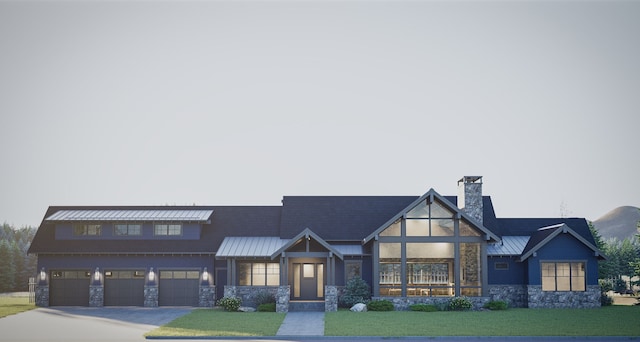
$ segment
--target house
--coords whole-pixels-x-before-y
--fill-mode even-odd
[[[598,260],[602,258],[584,218],[496,218],[491,197],[482,195],[482,176],[466,176],[458,182],[458,196],[444,196],[432,189],[421,196],[284,196],[281,206],[153,206],[49,207],[29,249],[38,256],[37,306],[83,305],[88,306],[213,306],[216,299],[225,296],[240,296],[248,306],[258,291],[270,291],[277,297],[277,311],[285,312],[302,304],[319,305],[327,311],[336,310],[338,298],[347,281],[358,276],[370,284],[373,297],[391,299],[399,310],[413,303],[437,303],[455,296],[468,296],[477,307],[491,300],[505,300],[515,307],[600,307],[600,291],[597,280]]]

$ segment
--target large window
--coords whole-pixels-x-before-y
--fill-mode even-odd
[[[120,236],[142,235],[142,228],[141,224],[121,223],[119,223],[114,225],[114,234]]]
[[[74,224],[73,227],[73,234],[77,236],[97,236],[101,235],[101,225],[99,224]]]
[[[280,271],[280,267],[278,263],[252,262],[239,262],[238,267],[239,285],[244,286],[279,286]]]
[[[352,260],[348,261],[345,261],[345,284],[352,279],[356,279],[354,278],[361,279],[362,277],[362,261],[358,260]]]
[[[182,225],[180,224],[155,224],[154,229],[154,235],[165,236],[175,236],[182,235]]]
[[[541,262],[542,288],[543,291],[585,291],[585,262]]]
[[[428,198],[418,204],[380,233],[378,237],[378,257],[377,288],[379,296],[482,296],[486,263],[482,258],[483,249],[485,245],[483,236],[476,227],[436,198]]]

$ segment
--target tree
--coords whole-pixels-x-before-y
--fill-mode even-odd
[[[13,261],[13,254],[11,250],[11,245],[9,244],[7,239],[3,238],[0,242],[0,292],[7,292],[12,290],[14,286],[15,282],[15,269]]]

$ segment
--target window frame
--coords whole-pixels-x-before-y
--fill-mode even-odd
[[[281,272],[280,267],[280,263],[277,262],[261,261],[260,262],[247,260],[238,260],[237,263],[237,271],[238,269],[237,278],[237,284],[240,286],[280,286],[280,276]],[[248,265],[248,276],[249,280],[248,284],[241,285],[242,278],[240,276],[240,270],[242,267],[242,265]],[[265,273],[257,273],[254,271],[258,268],[254,267],[255,264],[260,264],[264,267],[262,269]],[[273,276],[277,276],[277,284],[270,284],[269,281]],[[277,269],[277,274],[269,271],[272,271]],[[277,265],[274,268],[273,265]],[[258,277],[263,279],[257,279]],[[272,267],[268,266],[272,265]]]
[[[73,236],[84,236],[82,237],[91,236],[101,236],[102,234],[102,225],[98,223],[75,223],[73,224],[72,225],[72,230]],[[91,233],[91,226],[95,229],[95,233]],[[80,234],[78,228],[82,228],[82,232]]]
[[[142,236],[143,225],[140,223],[126,222],[122,222],[120,223],[114,223],[113,226],[113,235],[116,236]],[[126,226],[126,233],[122,234],[118,232],[117,226]],[[135,226],[139,227],[138,232],[137,234],[131,234],[131,230],[132,226]]]
[[[345,285],[352,279],[357,279],[355,278],[363,279],[362,276],[362,260],[345,260],[344,263],[344,270],[345,274],[344,277],[345,281]],[[352,265],[357,265],[359,271],[357,276],[350,277],[349,266],[351,266]]]
[[[154,236],[176,237],[184,235],[183,234],[183,226],[181,223],[157,222],[153,224],[153,230]],[[178,226],[179,230],[178,234],[172,234],[171,226]],[[165,232],[158,233],[158,226],[166,226],[166,230],[163,231]]]
[[[587,260],[540,260],[540,285],[543,292],[586,292],[587,284]],[[558,264],[568,264],[569,276],[559,276],[563,278],[568,278],[569,282],[569,289],[567,290],[562,289],[558,290]],[[554,264],[554,271],[553,280],[554,290],[545,290],[544,280],[552,277],[544,274],[545,270],[545,264]],[[577,266],[582,268],[582,275],[573,275],[573,266],[577,264]],[[582,278],[581,285],[575,285],[574,280]]]

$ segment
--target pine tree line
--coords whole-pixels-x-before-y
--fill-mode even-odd
[[[33,227],[29,227],[15,228],[4,222],[0,230],[0,292],[4,292],[27,291],[29,278],[35,276],[37,264],[37,259],[35,255],[27,255],[27,251],[37,228]]]

